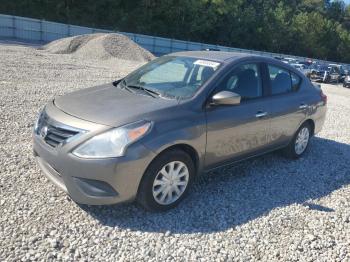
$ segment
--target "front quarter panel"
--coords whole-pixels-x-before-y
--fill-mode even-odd
[[[206,137],[206,121],[204,112],[199,110],[199,111],[190,110],[185,106],[179,105],[176,110],[162,115],[154,120],[154,124],[151,132],[142,142],[145,146],[157,155],[168,148],[175,145],[187,145],[193,148],[197,152],[199,161],[198,166],[198,173],[202,170],[205,155]],[[171,116],[166,116],[167,114],[171,114]]]

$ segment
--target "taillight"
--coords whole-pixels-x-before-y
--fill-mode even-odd
[[[325,105],[327,104],[327,96],[323,93],[322,89],[320,94],[321,98]]]

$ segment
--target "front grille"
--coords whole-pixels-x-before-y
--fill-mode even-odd
[[[44,139],[46,143],[53,147],[57,147],[60,144],[64,142],[69,138],[79,133],[77,132],[61,128],[56,127],[52,125],[48,125],[48,131],[46,136]]]
[[[80,132],[79,131],[56,122],[49,118],[47,114],[43,112],[39,119],[38,123],[37,132],[36,130],[37,135],[41,136],[44,141],[49,145],[54,148],[61,144],[62,144],[70,138],[78,134]]]

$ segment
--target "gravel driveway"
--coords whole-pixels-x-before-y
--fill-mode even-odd
[[[156,214],[146,212],[134,204],[105,207],[90,207],[77,205],[47,181],[34,162],[31,145],[31,132],[34,120],[40,107],[51,98],[81,88],[107,82],[124,75],[140,64],[120,60],[98,61],[81,61],[69,55],[50,54],[25,46],[2,44],[0,50],[0,261],[60,260],[67,261],[213,261],[350,261],[350,90],[339,86],[328,85],[323,88],[329,99],[329,111],[323,131],[313,139],[306,156],[297,161],[290,161],[275,153],[244,162],[232,167],[221,169],[199,179],[187,199],[177,208],[166,213]]]

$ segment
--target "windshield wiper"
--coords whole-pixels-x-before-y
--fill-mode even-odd
[[[128,87],[126,84],[126,81],[124,79],[118,82],[113,82],[113,84],[116,88],[117,87],[121,89],[125,89],[130,92],[133,93],[135,93],[129,88]]]
[[[130,89],[136,89],[141,90],[148,94],[150,96],[156,98],[156,97],[160,97],[162,94],[152,89],[146,88],[142,86],[134,85],[128,85],[125,80],[124,78],[123,80],[118,83],[117,86],[120,86],[120,88],[128,90],[130,92],[135,93]]]
[[[131,88],[141,90],[145,92],[149,95],[155,98],[158,97],[162,96],[161,95],[160,93],[154,90],[146,88],[142,86],[134,85],[125,85],[126,88]]]

